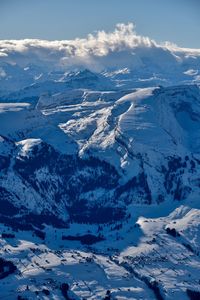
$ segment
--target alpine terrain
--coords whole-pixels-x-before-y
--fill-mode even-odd
[[[146,37],[138,36],[132,24],[118,24],[114,32],[107,33],[102,31],[83,39],[67,41],[19,40],[0,40],[0,300],[60,299],[123,300],[127,299],[160,300],[173,300],[200,299],[200,50],[180,48],[170,43],[160,45]]]

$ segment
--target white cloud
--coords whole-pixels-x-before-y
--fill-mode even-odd
[[[62,41],[33,40],[29,39],[21,40],[4,40],[0,41],[0,61],[4,61],[12,63],[17,63],[24,66],[30,63],[35,63],[44,65],[50,68],[60,67],[83,66],[91,68],[89,69],[100,70],[108,66],[128,67],[130,63],[141,67],[143,62],[142,62],[138,53],[148,52],[148,55],[150,55],[149,49],[153,51],[151,55],[152,57],[158,49],[164,49],[166,54],[170,51],[179,52],[178,55],[173,55],[174,59],[179,59],[179,54],[183,51],[175,45],[168,43],[164,45],[159,45],[154,41],[147,37],[143,37],[136,34],[134,24],[130,23],[128,24],[117,24],[115,30],[112,32],[99,31],[95,34],[90,34],[84,39],[78,39]],[[200,55],[200,51],[196,50],[195,55]],[[194,52],[188,50],[187,55]]]

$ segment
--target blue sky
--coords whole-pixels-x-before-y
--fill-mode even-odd
[[[136,25],[137,34],[148,36],[154,39],[158,42],[165,41],[170,41],[176,43],[180,46],[200,48],[200,0],[0,0],[0,39],[12,39],[35,38],[47,39],[51,40],[58,39],[72,39],[76,37],[82,37],[97,30],[113,31],[116,23],[123,23],[134,22]]]

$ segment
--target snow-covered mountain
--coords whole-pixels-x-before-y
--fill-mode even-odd
[[[200,50],[180,49],[174,45],[159,45],[154,41],[136,35],[133,25],[118,25],[113,33],[102,32],[83,40],[53,42],[33,40],[13,41],[0,41],[0,226],[1,230],[0,285],[6,287],[2,292],[2,299],[13,299],[14,292],[21,299],[90,299],[199,299],[199,239],[200,153]]]
[[[133,24],[118,24],[113,32],[108,33],[101,31],[94,35],[90,35],[85,39],[77,39],[69,41],[18,40],[6,40],[0,41],[0,73],[1,95],[6,96],[6,94],[26,88],[38,89],[40,85],[45,83],[46,87],[43,85],[42,90],[47,91],[50,87],[50,91],[53,92],[53,88],[49,83],[53,85],[56,91],[55,83],[65,83],[64,88],[75,88],[79,87],[88,88],[94,88],[96,83],[96,88],[99,89],[110,89],[109,80],[113,82],[112,86],[120,88],[145,87],[153,86],[159,84],[165,86],[191,82],[199,84],[200,80],[200,50],[196,49],[185,49],[169,43],[159,44],[152,40],[146,37],[138,36],[135,31]],[[103,76],[101,79],[102,86],[97,84],[100,74]],[[63,88],[58,85],[57,85],[57,89]],[[99,73],[95,75],[89,72]]]
[[[165,201],[170,202],[197,198],[199,193],[200,157],[200,92],[198,86],[185,86],[136,89],[135,91],[95,92],[87,90],[75,90],[50,96],[42,95],[34,106],[27,103],[0,103],[1,117],[0,122],[2,170],[1,174],[1,184],[3,191],[15,206],[19,207],[23,204],[25,212],[52,214],[64,221],[71,219],[93,222],[98,220],[100,223],[113,218],[123,218],[129,204],[135,203],[142,204],[153,204]],[[104,214],[98,213],[105,209],[110,213]],[[94,218],[94,208],[97,214]]]

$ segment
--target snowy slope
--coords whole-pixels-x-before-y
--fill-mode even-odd
[[[138,213],[133,213],[133,217],[123,224],[112,224],[99,230],[98,226],[80,226],[72,223],[69,229],[56,229],[49,227],[44,228],[45,236],[43,241],[32,232],[16,232],[2,225],[1,230],[4,234],[13,233],[15,238],[1,238],[1,256],[7,261],[12,261],[18,269],[14,272],[0,281],[2,299],[13,299],[13,297],[20,296],[26,299],[58,299],[64,299],[61,290],[63,282],[69,285],[68,299],[106,299],[109,290],[112,299],[140,299],[151,300],[163,299],[170,300],[175,298],[188,300],[188,291],[199,291],[199,274],[200,270],[199,247],[199,209],[192,209],[187,206],[182,206],[164,217],[157,217],[159,212],[155,213],[154,209],[143,210],[141,217],[136,217]],[[62,240],[62,236],[70,234],[77,235],[85,235],[89,230],[94,234],[101,234],[106,240],[92,245],[82,244],[78,242]],[[167,233],[167,228],[175,229],[176,236]]]
[[[199,281],[200,269],[199,253],[200,221],[199,199],[200,193],[200,51],[196,49],[183,49],[169,43],[160,45],[154,41],[137,35],[132,24],[119,24],[112,33],[102,32],[72,41],[44,41],[38,40],[0,41],[0,299],[76,299],[111,300],[142,299],[147,300],[200,299]]]
[[[69,215],[72,219],[94,222],[95,218],[92,214],[93,209],[97,209],[97,214],[107,209],[108,213],[98,219],[101,223],[108,219],[109,213],[113,219],[124,217],[126,206],[133,203],[142,204],[159,203],[165,201],[178,201],[186,199],[197,199],[199,195],[199,182],[200,162],[199,158],[200,114],[200,93],[198,87],[190,85],[164,88],[147,88],[128,91],[95,92],[88,90],[76,90],[64,93],[41,97],[35,106],[21,103],[17,104],[1,103],[0,135],[10,140],[8,147],[13,150],[2,155],[2,161],[8,161],[2,164],[1,186],[9,193],[13,205],[19,207],[22,200],[25,208],[36,214],[42,211],[46,214],[55,215],[58,219],[67,220]],[[83,208],[77,213],[78,205]],[[5,147],[4,138],[1,147]]]

